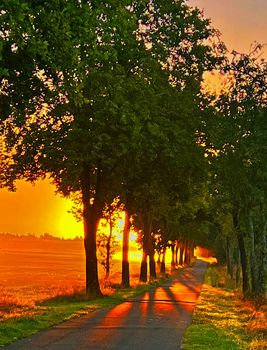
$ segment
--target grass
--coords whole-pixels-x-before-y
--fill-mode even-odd
[[[118,304],[128,299],[139,295],[155,287],[167,279],[156,281],[150,284],[145,284],[139,285],[134,288],[123,289],[118,287],[114,292],[114,293],[95,300],[86,300],[86,296],[83,294],[76,294],[64,296],[60,296],[43,302],[33,307],[28,308],[24,306],[19,310],[15,312],[14,310],[10,312],[11,317],[2,318],[0,322],[0,347],[7,345],[20,339],[34,334],[53,325],[61,323],[72,318],[84,315],[102,308]]]
[[[258,310],[250,303],[241,299],[240,294],[234,288],[233,284],[227,277],[226,270],[212,265],[208,270],[198,304],[194,312],[192,325],[186,330],[183,341],[183,350],[237,350],[241,349],[252,350],[260,350],[267,349],[266,330],[267,318],[266,311],[266,306],[263,306]]]

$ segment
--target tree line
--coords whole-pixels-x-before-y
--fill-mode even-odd
[[[48,176],[61,195],[75,197],[82,205],[86,262],[86,292],[91,296],[101,295],[98,278],[96,233],[100,219],[106,213],[105,208],[119,197],[126,213],[123,237],[122,286],[129,286],[128,244],[131,221],[140,231],[140,242],[142,246],[141,281],[156,278],[155,249],[162,253],[162,270],[167,245],[172,247],[174,264],[179,247],[181,263],[190,262],[195,245],[202,244],[214,249],[222,259],[227,258],[229,273],[233,274],[233,265],[241,266],[245,296],[263,296],[266,288],[266,173],[265,169],[266,109],[266,63],[249,54],[229,54],[209,20],[205,18],[199,9],[188,6],[184,0],[96,1],[75,0],[27,1],[3,0],[0,7],[0,47],[1,185],[13,190],[18,179],[34,182]],[[203,73],[216,70],[227,77],[228,87],[215,96],[203,89]]]

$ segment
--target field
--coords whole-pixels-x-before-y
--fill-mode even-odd
[[[24,316],[33,312],[34,308],[42,302],[56,297],[83,293],[85,289],[85,261],[83,241],[79,240],[39,239],[32,237],[21,237],[0,235],[0,319],[5,319],[15,317]],[[119,284],[121,280],[121,252],[117,252],[112,262],[110,279],[107,282],[104,277],[104,269],[99,265],[99,273],[101,288],[104,294],[112,294],[114,290],[112,284]],[[130,269],[131,285],[134,286],[138,284],[141,253],[137,248],[135,244],[130,245]]]
[[[1,235],[0,248],[0,318],[4,319],[29,312],[38,304],[43,301],[62,295],[70,295],[76,293],[82,293],[85,289],[85,261],[83,244],[83,240],[64,240],[40,239],[25,237],[18,238],[9,236],[5,238]],[[99,266],[99,273],[101,286],[104,293],[109,294],[113,293],[112,284],[116,283],[120,283],[121,272],[120,252],[113,261],[110,280],[105,282],[103,268]],[[135,286],[138,282],[140,262],[138,258],[140,252],[133,249],[129,257],[133,257],[130,263],[131,284]]]

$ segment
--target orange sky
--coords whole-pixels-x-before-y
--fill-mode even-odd
[[[34,188],[33,186],[24,182],[19,183],[17,193],[10,193],[6,190],[0,189],[0,232],[19,233],[17,234],[35,233],[39,235],[46,232],[58,236],[66,237],[64,238],[79,236],[83,235],[83,228],[81,223],[77,223],[71,214],[67,213],[71,206],[70,201],[54,195],[54,188],[46,181],[37,183]],[[255,40],[261,43],[267,43],[267,0],[188,0],[189,5],[195,5],[204,10],[205,16],[211,18],[214,26],[222,32],[222,37],[229,49],[246,52],[248,51],[251,43]],[[267,48],[265,48],[264,56],[267,60]]]
[[[188,4],[192,5],[204,10],[204,15],[212,20],[213,26],[218,29],[222,34],[222,39],[230,50],[235,50],[239,52],[249,52],[250,44],[255,40],[262,44],[267,44],[267,0],[188,0]],[[267,47],[265,47],[263,57],[267,60]]]
[[[72,204],[70,200],[65,199],[58,195],[55,195],[55,188],[46,181],[40,181],[34,186],[21,180],[18,184],[18,189],[16,193],[11,193],[4,189],[0,189],[0,232],[5,232],[22,234],[35,233],[39,235],[44,233],[48,233],[66,238],[69,238],[83,235],[83,227],[82,223],[77,223],[73,216],[67,212],[71,208]]]

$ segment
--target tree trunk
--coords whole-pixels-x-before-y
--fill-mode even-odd
[[[153,246],[150,250],[149,257],[149,268],[150,276],[150,280],[156,279],[156,266],[154,256],[154,250]]]
[[[139,277],[140,282],[147,282],[147,259],[148,255],[150,257],[151,255],[151,221],[149,213],[145,213],[142,218],[143,224],[143,252],[141,265],[140,274],[140,279]],[[152,268],[153,270],[152,262],[151,258],[150,258],[150,262],[151,264],[150,269]],[[150,272],[151,274],[151,269]]]
[[[179,264],[181,267],[184,263],[184,249],[185,247],[183,243],[181,243],[180,246],[180,251],[179,260]]]
[[[191,258],[190,257],[190,250],[188,244],[188,243],[185,244],[184,253],[184,261],[185,265],[189,265],[190,263]]]
[[[165,259],[166,255],[166,247],[164,247],[162,255],[162,259],[160,269],[160,273],[164,275],[165,275],[166,271]]]
[[[247,297],[251,294],[250,281],[250,271],[248,257],[246,253],[246,247],[244,239],[244,236],[240,229],[239,223],[240,211],[238,204],[236,204],[233,209],[233,221],[237,237],[239,250],[240,254],[240,258],[242,274],[242,290],[245,297]]]
[[[258,216],[256,220],[258,224],[257,229],[252,226],[253,228],[253,241],[252,246],[254,243],[254,250],[252,259],[252,296],[259,304],[264,302],[264,299],[266,299],[266,279],[267,281],[266,274],[267,265],[266,248],[266,241],[267,221],[265,217],[265,213],[263,212],[263,208],[260,208],[262,212]]]
[[[229,276],[233,279],[233,254],[231,245],[229,237],[226,237],[226,254],[227,268],[227,272]]]
[[[265,213],[262,208],[262,219],[261,226],[259,230],[259,236],[257,242],[257,257],[259,264],[259,281],[260,285],[259,286],[259,295],[266,303],[267,295],[267,282],[266,284],[267,278],[267,244],[266,240],[267,236],[267,213]]]
[[[239,287],[240,285],[241,278],[240,277],[240,272],[241,274],[240,267],[240,253],[239,249],[237,253],[236,264],[236,271],[235,276],[236,286]]]
[[[178,248],[179,250],[178,242],[176,242],[175,247],[175,266],[178,266]]]
[[[194,262],[194,257],[195,259],[194,252],[194,245],[192,242],[189,246],[189,250],[190,260],[190,264]]]
[[[96,252],[96,236],[99,220],[99,214],[95,203],[91,204],[90,201],[90,185],[89,174],[88,169],[84,169],[82,176],[82,192],[83,212],[84,234],[84,242],[86,262],[86,293],[93,297],[97,297],[102,296],[100,289],[98,277],[97,255]]]
[[[252,297],[256,297],[258,295],[259,291],[259,271],[257,262],[256,258],[255,239],[255,231],[253,219],[252,211],[250,208],[247,215],[248,222],[249,242],[249,246],[248,244],[250,256],[250,264],[251,284],[251,295]]]
[[[240,254],[240,258],[242,273],[242,288],[244,296],[246,297],[250,296],[251,292],[251,290],[249,280],[250,280],[249,275],[249,267],[248,258],[246,252],[245,244],[243,235],[241,234],[243,233],[238,233],[237,235],[239,247]]]
[[[171,270],[174,270],[175,268],[175,244],[173,243],[172,242],[171,249],[172,256],[171,261]]]
[[[155,255],[155,251],[153,238],[151,234],[151,221],[150,223],[149,238],[149,268],[150,280],[152,280],[156,279],[156,270]]]
[[[143,246],[142,260],[141,263],[140,276],[139,278],[140,282],[147,282],[147,253],[145,249],[144,248]]]
[[[130,226],[131,226],[130,219],[130,215],[128,211],[126,209],[125,214],[125,220],[123,232],[123,238],[122,257],[122,287],[125,288],[129,288],[130,286],[130,282],[129,263],[129,246]]]
[[[111,221],[109,223],[110,230],[106,246],[106,278],[109,278],[110,272],[110,249],[112,234],[112,229],[113,229]]]

